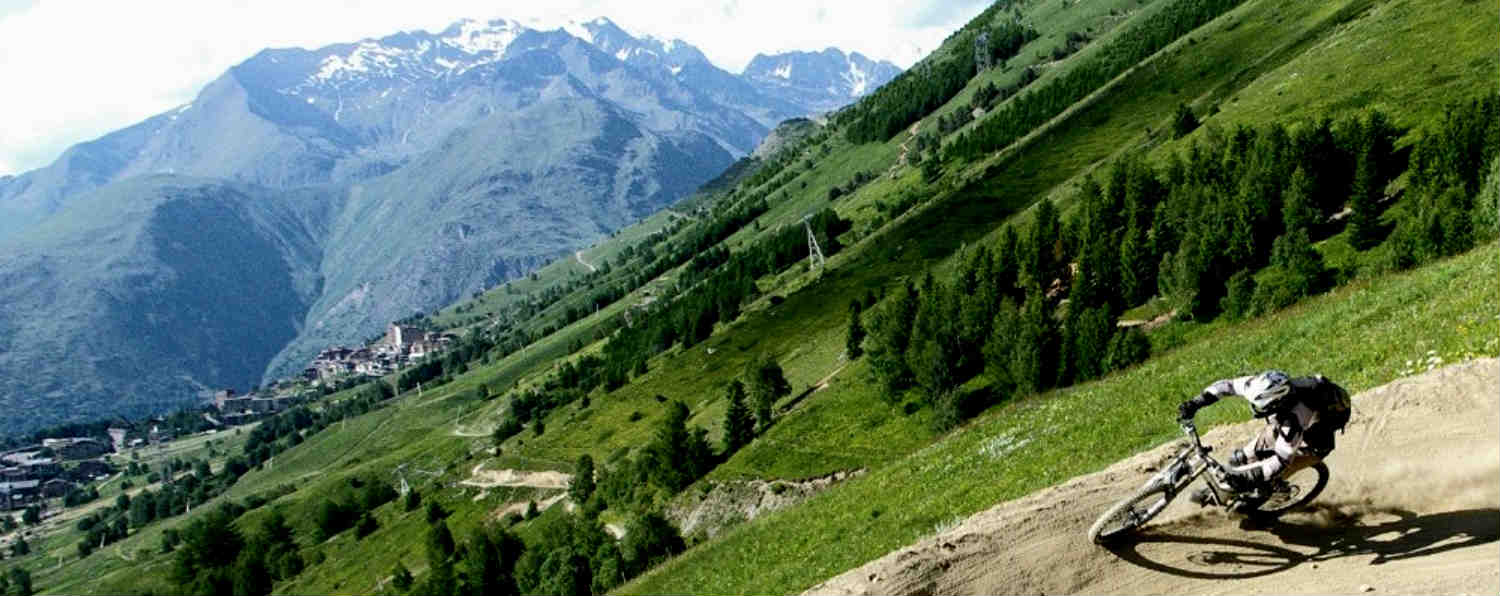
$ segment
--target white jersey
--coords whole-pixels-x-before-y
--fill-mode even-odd
[[[1267,423],[1273,427],[1275,439],[1271,449],[1276,457],[1263,457],[1256,453],[1251,462],[1236,469],[1243,470],[1259,467],[1263,478],[1274,478],[1291,460],[1303,445],[1303,433],[1317,421],[1319,413],[1296,398],[1300,391],[1312,388],[1316,381],[1312,378],[1295,378],[1291,380],[1293,392],[1286,398],[1295,402],[1289,407],[1285,407],[1267,417]],[[1235,395],[1249,399],[1248,386],[1254,375],[1217,381],[1204,389],[1203,393],[1219,398]]]

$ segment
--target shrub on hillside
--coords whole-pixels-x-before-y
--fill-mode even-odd
[[[400,592],[406,592],[411,588],[414,579],[411,573],[402,563],[398,562],[392,572],[392,585]]]
[[[369,511],[362,513],[355,527],[355,537],[361,539],[372,533],[379,528],[379,523]]]
[[[1186,136],[1195,130],[1199,126],[1199,122],[1197,118],[1190,108],[1184,103],[1180,103],[1174,116],[1173,121],[1173,139],[1179,139]]]
[[[1486,181],[1476,202],[1474,221],[1476,232],[1482,239],[1492,239],[1500,235],[1500,154],[1492,162]]]
[[[318,540],[326,540],[351,527],[358,519],[358,509],[350,504],[336,500],[327,500],[320,504],[314,513],[314,523],[318,533]]]
[[[1221,309],[1226,317],[1232,320],[1241,320],[1254,314],[1254,297],[1256,289],[1255,276],[1247,269],[1238,272],[1229,278],[1227,285],[1227,293],[1221,303]]]
[[[435,523],[448,517],[450,513],[438,503],[434,501],[429,501],[426,510],[426,519],[429,524]]]
[[[627,524],[625,535],[620,542],[620,549],[625,565],[626,572],[632,576],[639,574],[669,557],[685,550],[686,545],[678,528],[659,513],[651,512],[636,517]]]
[[[1149,340],[1139,328],[1133,327],[1119,330],[1112,338],[1109,346],[1106,365],[1109,371],[1120,370],[1147,360],[1150,356],[1151,348]]]

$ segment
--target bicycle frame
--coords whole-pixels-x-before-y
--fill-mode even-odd
[[[1149,482],[1161,482],[1168,487],[1169,501],[1201,475],[1210,470],[1215,471],[1205,479],[1205,483],[1209,488],[1213,504],[1227,506],[1234,492],[1222,485],[1219,479],[1227,471],[1224,465],[1210,455],[1212,448],[1203,444],[1194,424],[1186,422],[1181,425],[1184,433],[1190,439],[1190,445],[1184,449],[1155,477]]]

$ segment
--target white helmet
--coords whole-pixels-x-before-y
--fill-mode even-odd
[[[1290,377],[1282,371],[1270,370],[1252,377],[1247,381],[1241,394],[1247,397],[1254,418],[1263,418],[1279,410],[1283,400],[1291,391]]]

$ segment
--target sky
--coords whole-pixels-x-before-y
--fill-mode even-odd
[[[0,0],[0,176],[20,173],[50,164],[67,147],[114,131],[191,101],[202,87],[263,48],[316,47],[418,29],[437,32],[460,18],[517,20],[530,27],[551,30],[568,21],[607,17],[629,32],[683,40],[697,46],[719,67],[738,74],[757,53],[823,49],[832,46],[908,67],[988,5],[986,0],[240,0]]]

